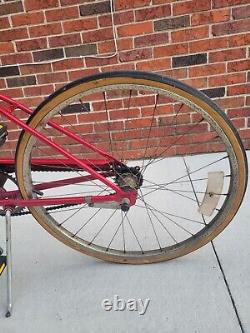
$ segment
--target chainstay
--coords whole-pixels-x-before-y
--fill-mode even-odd
[[[61,167],[51,167],[43,166],[41,167],[43,168],[34,170],[34,172],[71,172],[69,171],[74,172],[78,171],[81,169],[76,169]],[[48,211],[59,210],[59,209],[72,207],[75,206],[79,206],[79,204],[67,204],[63,205],[53,206],[45,208],[47,212]],[[15,209],[14,212],[13,211],[12,216],[23,216],[31,214],[29,210],[25,211],[24,212],[22,207],[21,209],[18,209],[15,213]],[[15,177],[6,172],[0,172],[6,175],[12,182],[18,186],[17,182]],[[0,210],[0,216],[5,216],[5,212],[4,210]]]

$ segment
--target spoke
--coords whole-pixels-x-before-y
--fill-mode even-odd
[[[163,190],[170,192],[171,192],[182,197],[196,202],[196,200],[186,195],[179,193],[179,191],[171,190],[173,189],[164,188]],[[149,192],[145,194],[144,193],[144,197],[145,197],[155,192],[155,191],[162,190],[160,189],[155,189],[153,190],[152,190]]]
[[[123,223],[124,219],[126,216],[127,212],[126,212],[123,217],[122,220],[115,231],[115,232],[110,242],[109,243],[107,249],[106,247],[106,251],[108,251],[110,247],[110,246],[112,243],[120,228]]]
[[[126,116],[125,125],[128,121],[129,115],[129,112],[131,104],[132,93],[132,89],[130,89],[129,96],[128,106],[126,112]],[[124,160],[124,150],[123,148],[121,159],[122,163]],[[126,132],[126,128],[125,126],[125,130]]]
[[[144,203],[147,213],[148,216],[153,230],[154,234],[158,244],[160,250],[162,250],[159,240],[159,239],[156,233],[155,228],[153,224],[153,222],[149,212],[148,206],[145,201],[143,195],[142,191],[140,189],[141,194],[141,198],[140,200]]]
[[[203,177],[205,178],[192,179],[192,182],[203,181],[204,180],[208,180],[208,177]],[[190,180],[186,180],[182,181],[176,181],[175,184],[188,183],[189,181]],[[231,175],[224,175],[224,179],[225,178],[231,177]]]
[[[156,110],[157,108],[159,96],[159,92],[156,97],[155,95],[155,103],[153,113],[151,120],[150,127],[147,139],[146,148],[144,152],[143,162],[142,166],[142,170],[144,168],[144,164],[147,151],[149,142],[150,136],[152,129],[154,119]]]
[[[195,220],[191,219],[178,215],[172,214],[168,212],[162,210],[156,209],[158,210],[157,211],[170,216],[173,217],[179,218],[185,220],[189,221],[190,222],[198,223],[199,224],[203,224],[202,222]],[[141,206],[137,204],[135,206],[140,208],[144,208],[144,206]],[[150,209],[155,209],[157,208],[155,208],[151,205],[147,204],[152,208]]]
[[[193,193],[193,191],[187,190],[174,189],[164,188],[158,187],[156,188],[152,186],[147,186],[149,187],[144,187],[144,189],[148,189],[164,191],[169,191],[179,193]],[[213,192],[214,195],[224,196],[228,196],[230,194],[226,193],[215,193]],[[208,194],[208,192],[204,191],[196,191],[196,193],[203,194]]]
[[[112,218],[117,211],[117,209],[113,212],[112,213],[108,219],[102,226],[96,234],[91,240],[88,245],[91,245],[93,242],[98,236],[102,231],[104,228]]]
[[[171,238],[177,245],[178,242],[177,241],[169,231],[163,223],[162,223],[153,210],[151,210],[151,212],[155,217],[157,220],[166,231]]]
[[[106,91],[103,91],[103,96],[105,108],[107,119],[108,129],[109,139],[111,154],[112,156],[113,154],[112,140],[111,135],[110,124],[108,112],[107,103],[106,95]]]
[[[150,192],[145,195],[147,195],[152,193],[163,187],[164,188],[169,185],[174,183],[184,178],[188,177],[188,175],[186,174],[184,175],[179,177],[172,181],[165,183],[160,184],[158,189],[153,190]],[[192,171],[189,173],[190,175],[195,173],[203,169],[207,168],[207,167],[217,163],[229,157],[228,156],[228,155],[225,156],[215,161],[208,164],[193,171]],[[156,184],[148,180],[146,180],[146,181],[155,185],[158,186],[158,184]]]
[[[67,168],[72,171],[76,172],[78,175],[83,176],[83,174],[79,171],[78,171],[75,169],[71,167],[69,167],[66,163],[62,163],[61,161],[61,165],[62,164]],[[105,187],[103,186],[105,186],[108,192],[110,193],[110,189],[109,188],[108,190],[106,185],[102,185],[97,184],[94,180],[90,180],[90,182],[91,182],[102,189]],[[39,151],[43,153],[43,151],[36,145],[34,145],[35,148],[39,150]],[[48,155],[54,159],[54,157],[51,152],[50,154],[49,152],[49,155],[47,152],[47,156]],[[42,128],[48,132],[50,132],[51,131],[47,128],[44,127]],[[91,164],[95,167],[96,167],[92,162],[87,159],[90,163]],[[55,142],[52,139],[50,140],[53,142]],[[97,168],[101,170],[99,171],[103,171],[99,168]],[[81,170],[85,172],[87,171],[83,170]],[[48,165],[43,165],[46,166]],[[65,167],[60,167],[63,168]],[[60,168],[59,166],[58,168]]]
[[[149,208],[149,209],[153,210],[161,215],[162,215],[167,218],[167,219],[173,223],[181,229],[188,233],[189,234],[193,236],[195,235],[189,231],[178,223],[173,220],[157,209],[153,207],[149,204],[144,202],[146,206],[147,205]],[[141,198],[139,199],[142,201],[143,201]]]
[[[198,208],[200,207],[200,204],[198,199],[197,192],[195,190],[194,185],[192,181],[192,180],[188,166],[184,157],[183,156],[183,161],[185,165],[186,170],[188,175],[188,177],[190,181],[191,186],[193,191],[193,193],[195,197]],[[202,213],[202,217],[204,224],[206,224],[205,219]]]
[[[88,205],[86,204],[84,205],[77,210],[77,211],[72,214],[67,218],[60,223],[59,226],[61,226],[74,216],[78,213],[84,208]]]
[[[161,156],[165,153],[173,146],[185,135],[186,135],[197,126],[205,119],[203,117],[199,122],[190,128],[187,132],[183,134],[175,140],[172,144],[167,146],[166,149],[165,149],[161,152],[157,160],[153,160],[151,157],[151,162],[147,163],[147,164],[144,168],[144,172],[143,172],[144,174],[149,165],[151,165],[159,162],[164,159],[166,158],[164,157],[159,158]],[[158,148],[154,151],[156,152],[158,149]]]
[[[125,237],[124,224],[124,220],[125,216],[123,215],[125,215],[121,209],[122,223],[122,229],[123,243],[123,252],[126,253],[125,241]]]
[[[172,127],[175,121],[175,137],[176,135],[176,131],[177,121],[177,117],[179,113],[184,105],[184,103],[182,103],[180,107],[176,113],[175,116],[172,121],[170,127]],[[153,159],[153,158],[152,156],[149,160],[148,164],[152,164],[151,163]],[[155,152],[155,154],[158,150],[158,146]]]
[[[101,210],[101,208],[99,208],[86,222],[82,225],[72,237],[75,237],[88,223],[93,220],[93,219]]]
[[[132,224],[129,219],[127,214],[126,217],[126,218],[134,235],[137,242],[141,250],[142,254],[144,254],[143,248],[142,247],[136,234],[132,226]]]

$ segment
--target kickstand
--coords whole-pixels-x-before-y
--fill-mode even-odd
[[[6,317],[10,317],[12,313],[12,260],[11,241],[11,211],[10,209],[6,209],[5,213],[6,231],[6,254],[7,264],[6,268],[7,272],[7,308]]]

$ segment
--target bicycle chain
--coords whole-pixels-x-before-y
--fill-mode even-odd
[[[22,216],[31,214],[29,210],[27,211],[23,211],[24,208],[27,208],[25,207],[21,208],[15,208],[15,209],[12,214],[12,216]],[[75,206],[81,205],[79,204],[67,204],[63,205],[53,206],[45,208],[46,211],[58,210],[58,209],[70,207]],[[0,171],[0,173],[6,175],[8,179],[10,179],[17,187],[18,185],[16,179],[16,178],[9,174],[5,172]],[[56,169],[51,169],[48,171],[53,172],[66,172],[66,170],[58,170],[58,168],[54,168]],[[5,212],[4,210],[0,210],[0,216],[5,216]],[[46,170],[36,170],[36,172],[43,172]],[[72,171],[76,171],[74,170],[67,170],[67,172]]]

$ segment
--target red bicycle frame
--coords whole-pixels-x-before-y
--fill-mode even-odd
[[[4,95],[0,95],[0,101],[6,102],[7,106],[4,105],[0,106],[0,113],[9,120],[14,123],[63,155],[66,159],[31,159],[32,166],[46,165],[55,166],[64,166],[77,167],[89,173],[89,175],[62,180],[47,182],[35,185],[33,190],[43,190],[73,184],[79,182],[94,180],[99,180],[110,188],[115,191],[115,194],[98,196],[82,197],[51,198],[47,199],[27,199],[29,200],[20,199],[19,191],[2,191],[0,194],[0,206],[18,206],[22,207],[43,206],[70,204],[79,204],[86,203],[90,204],[110,202],[115,202],[120,203],[127,202],[131,205],[135,204],[137,194],[135,191],[127,192],[123,191],[120,187],[105,177],[113,175],[109,172],[97,172],[98,169],[103,170],[111,165],[122,165],[122,163],[106,152],[94,146],[75,134],[55,123],[51,121],[47,122],[50,126],[81,144],[85,147],[101,155],[103,159],[94,160],[80,159],[76,157],[59,145],[28,125],[13,114],[14,109],[19,109],[30,115],[34,112],[29,108]],[[8,165],[13,166],[16,161],[9,159],[0,159],[0,165]]]

